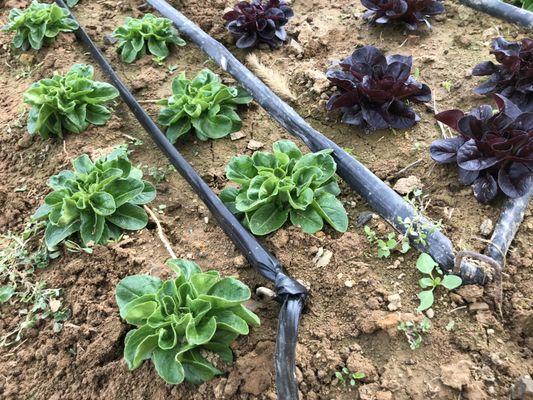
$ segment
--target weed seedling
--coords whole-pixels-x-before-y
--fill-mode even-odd
[[[443,88],[448,92],[452,92],[451,91],[453,87],[453,86],[452,82],[447,80],[442,83]]]
[[[404,332],[409,344],[411,349],[414,350],[418,349],[421,345],[423,341],[424,336],[430,331],[431,325],[429,318],[424,317],[424,319],[417,324],[411,320],[405,322],[401,322],[398,326],[397,330]]]
[[[441,276],[443,275],[442,271],[438,268],[438,264],[427,253],[422,253],[419,257],[416,264],[417,269],[424,274],[429,275],[419,279],[419,284],[422,289],[426,289],[417,294],[420,301],[420,305],[416,310],[420,312],[426,310],[432,306],[434,301],[434,291],[438,286],[442,286],[449,290],[455,289],[462,284],[462,280],[459,276],[453,275],[449,275]]]
[[[404,219],[398,215],[398,220],[404,227],[406,231],[405,237],[402,241],[402,245],[410,240],[417,244],[421,244],[425,246],[427,243],[427,236],[432,234],[436,231],[441,229],[442,225],[442,221],[426,221],[422,216],[429,205],[430,201],[427,195],[424,195],[421,189],[414,189],[412,193],[404,197],[404,200],[410,204],[415,210],[416,214],[413,218],[407,217]]]
[[[47,288],[45,282],[36,280],[35,271],[47,267],[49,259],[49,254],[41,234],[45,223],[29,224],[21,235],[10,234],[0,235],[0,304],[9,302],[17,308],[17,314],[23,317],[17,326],[9,332],[0,332],[0,347],[7,346],[20,341],[24,335],[24,331],[34,326],[37,321],[49,318],[54,320],[54,332],[61,330],[63,321],[67,319],[69,313],[61,308],[60,289]]]
[[[148,174],[152,177],[156,184],[158,184],[164,181],[167,181],[167,177],[169,173],[174,172],[177,170],[171,165],[169,165],[165,168],[161,167],[156,167],[154,166],[148,167]]]
[[[356,372],[354,373],[350,372],[348,368],[344,367],[340,371],[336,371],[335,376],[339,382],[339,384],[345,386],[349,384],[351,386],[356,386],[358,382],[367,376],[362,372]]]
[[[385,239],[378,238],[376,232],[371,229],[368,225],[364,225],[364,231],[367,238],[370,243],[376,245],[378,249],[377,252],[379,258],[386,258],[390,257],[392,251],[397,249],[398,245],[401,244],[401,248],[398,250],[402,253],[406,253],[410,249],[410,245],[407,236],[397,238],[394,232],[389,233]]]

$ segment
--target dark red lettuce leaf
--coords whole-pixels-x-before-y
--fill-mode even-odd
[[[481,202],[488,202],[495,198],[499,189],[508,197],[515,198],[526,194],[533,183],[533,112],[522,112],[515,104],[508,99],[500,95],[493,95],[499,111],[494,113],[492,107],[485,105],[473,109],[470,113],[466,114],[459,110],[450,110],[439,113],[434,117],[439,121],[449,126],[458,132],[460,136],[452,138],[435,140],[430,147],[430,155],[436,162],[443,164],[456,162],[459,169],[459,180],[466,185],[473,184],[475,197]]]
[[[475,93],[483,95],[491,93],[498,93],[508,98],[524,111],[533,112],[533,39],[525,38],[517,42],[507,42],[504,38],[500,37],[493,41],[490,53],[494,55],[499,64],[495,64],[490,61],[485,61],[475,66],[472,72],[473,76],[489,76],[488,80],[482,83],[474,89]]]
[[[336,85],[339,91],[331,96],[327,104],[327,110],[340,108],[343,114],[342,122],[360,127],[367,130],[385,129],[389,127],[397,129],[406,129],[414,125],[420,118],[406,102],[427,102],[431,100],[431,90],[427,85],[419,83],[410,75],[412,64],[412,57],[400,55],[385,56],[381,51],[372,46],[366,46],[359,49],[340,63],[340,70],[335,68],[328,70],[326,75],[331,82]]]
[[[224,14],[223,18],[227,21],[226,28],[230,32],[237,38],[236,46],[239,48],[250,48],[255,46],[259,43],[267,43],[272,49],[277,47],[287,40],[287,34],[284,27],[294,14],[292,10],[284,1],[276,0],[270,0],[265,3],[261,0],[252,0],[251,2],[245,1],[241,1],[236,4],[233,9]]]
[[[364,15],[364,19],[368,21],[371,25],[382,25],[392,23],[403,23],[408,30],[417,30],[420,24],[425,25],[431,28],[428,17],[446,12],[443,3],[439,0],[361,0],[361,3],[368,9]]]

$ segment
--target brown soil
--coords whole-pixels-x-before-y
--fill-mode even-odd
[[[367,375],[359,389],[361,399],[507,399],[514,381],[533,371],[531,244],[533,219],[529,211],[510,252],[503,284],[502,317],[496,310],[492,288],[465,287],[455,294],[438,291],[432,329],[419,350],[411,351],[404,336],[396,330],[398,321],[413,318],[419,275],[414,267],[416,252],[380,261],[355,221],[358,214],[368,209],[364,202],[344,185],[342,195],[352,223],[344,236],[327,229],[313,237],[288,227],[265,239],[266,246],[281,259],[291,275],[310,284],[311,297],[301,323],[297,353],[298,377],[302,399],[354,399],[357,392],[336,384],[333,372],[344,366]],[[426,213],[435,220],[443,219],[444,230],[459,249],[482,250],[486,243],[479,239],[479,226],[486,217],[496,221],[500,204],[480,205],[473,197],[470,188],[459,186],[454,168],[437,167],[428,157],[427,146],[441,135],[428,108],[415,106],[423,120],[409,131],[366,134],[340,123],[337,115],[325,113],[324,103],[332,91],[323,75],[329,64],[349,54],[358,45],[373,44],[390,53],[412,54],[421,79],[431,87],[440,110],[451,108],[468,109],[484,101],[470,91],[478,81],[467,73],[478,62],[487,58],[490,39],[500,33],[511,39],[526,34],[515,27],[453,3],[447,4],[448,16],[435,22],[431,34],[405,35],[401,29],[368,29],[361,19],[362,5],[352,0],[293,1],[296,16],[289,26],[289,33],[302,47],[287,45],[274,52],[258,50],[260,61],[286,74],[298,99],[293,105],[313,126],[352,152],[381,178],[395,184],[397,170],[419,159],[423,160],[406,173],[420,178],[431,201]],[[109,247],[97,247],[93,255],[66,253],[38,275],[52,287],[64,288],[63,303],[73,313],[60,333],[53,333],[51,321],[44,321],[29,331],[20,347],[0,349],[0,397],[4,399],[275,399],[273,357],[278,305],[254,297],[251,305],[262,319],[262,326],[234,343],[235,365],[226,367],[227,375],[197,387],[187,384],[174,387],[165,385],[148,362],[130,373],[122,359],[123,338],[129,327],[120,320],[114,300],[114,286],[126,275],[138,273],[169,274],[163,265],[167,255],[152,224],[145,230]],[[22,93],[34,81],[68,69],[73,62],[93,63],[83,47],[70,35],[62,35],[54,45],[37,53],[14,54],[8,49],[11,36],[0,34],[0,207],[0,232],[19,231],[47,192],[46,178],[64,168],[78,155],[130,141],[123,134],[143,140],[143,145],[132,146],[134,163],[165,168],[168,164],[122,102],[117,104],[115,115],[105,127],[92,128],[82,135],[68,135],[64,142],[30,137],[26,131]],[[158,196],[153,207],[163,204],[167,206],[160,218],[178,256],[194,259],[202,266],[237,276],[253,288],[270,284],[256,274],[212,220],[205,207],[177,173],[170,174],[167,181],[157,185]],[[104,45],[104,38],[129,15],[140,15],[140,1],[80,1],[74,12],[139,99],[148,100],[168,96],[172,78],[181,70],[192,76],[206,65],[220,72],[192,43],[174,52],[161,68],[147,57],[129,66],[120,62],[113,47]],[[245,148],[251,138],[263,142],[268,150],[274,141],[290,137],[255,103],[242,112],[244,139],[198,142],[190,137],[176,145],[216,192],[225,186],[224,167],[232,155],[251,152]],[[173,3],[206,31],[235,50],[219,16],[230,0],[181,0]],[[16,307],[2,306],[0,329],[7,331],[19,322]],[[317,267],[312,258],[324,249],[334,253],[327,267]],[[401,310],[389,312],[387,296],[401,292]],[[4,24],[10,7],[24,5],[27,1],[4,1],[0,22]],[[377,217],[371,224],[380,233],[392,230]],[[159,107],[148,102],[147,109],[155,117]],[[454,84],[450,94],[442,87],[444,80]],[[445,328],[452,319],[456,327],[450,331]],[[245,52],[234,51],[244,61]],[[166,68],[176,64],[174,73]],[[24,185],[27,191],[14,191]]]

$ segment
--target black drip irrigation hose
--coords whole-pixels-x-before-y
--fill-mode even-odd
[[[517,7],[499,0],[459,0],[460,3],[464,5],[479,11],[484,12],[494,17],[505,20],[509,22],[521,25],[527,28],[533,28],[533,13],[527,10],[523,9]]]
[[[419,250],[430,254],[435,261],[448,273],[454,269],[455,258],[452,242],[435,227],[429,220],[422,216],[407,202],[363,165],[348,154],[335,143],[313,128],[292,108],[282,100],[223,46],[164,0],[147,0],[149,4],[175,24],[179,31],[187,36],[216,62],[221,68],[229,73],[244,87],[265,110],[291,134],[299,138],[313,151],[325,149],[333,149],[333,155],[337,164],[337,172],[350,187],[362,196],[371,207],[397,230],[405,234],[407,228],[398,220],[409,218],[418,222],[417,226],[427,234],[426,244],[413,242]],[[483,269],[465,261],[460,264],[460,273],[465,283],[486,283],[488,279]]]
[[[529,192],[523,196],[515,199],[507,199],[505,202],[497,224],[495,228],[489,244],[486,248],[485,254],[497,262],[503,267],[506,255],[513,239],[522,221],[530,200],[533,195],[533,185]]]
[[[169,141],[153,121],[124,84],[95,44],[81,26],[75,33],[76,37],[87,46],[91,54],[114,85],[118,90],[123,100],[128,106],[143,127],[181,175],[189,184],[215,217],[218,223],[235,245],[246,257],[249,263],[263,276],[275,284],[276,298],[281,304],[276,350],[276,386],[279,399],[288,400],[298,399],[298,388],[295,373],[295,352],[298,330],[298,324],[307,296],[307,289],[297,281],[287,276],[278,260],[265,249],[249,231],[245,229],[185,159]],[[68,10],[63,0],[55,0],[58,5]],[[76,18],[71,14],[71,18]]]

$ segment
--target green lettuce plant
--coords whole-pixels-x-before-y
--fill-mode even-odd
[[[305,233],[314,233],[322,229],[324,220],[337,231],[346,232],[348,225],[347,214],[342,204],[336,197],[341,193],[335,177],[336,164],[328,150],[303,155],[295,144],[288,140],[281,140],[274,143],[272,153],[258,151],[251,156],[240,156],[232,158],[226,169],[226,175],[228,179],[240,185],[240,187],[228,187],[221,192],[220,198],[233,212],[242,218],[244,224],[256,235],[265,235],[279,229],[290,218],[291,224],[300,226]]]
[[[172,144],[180,137],[194,128],[197,136],[200,140],[217,139],[224,137],[240,129],[242,124],[236,111],[237,105],[250,103],[252,98],[245,90],[239,87],[229,87],[221,83],[220,78],[214,73],[208,69],[204,69],[192,80],[187,79],[183,72],[172,81],[172,95],[167,99],[161,100],[157,103],[164,106],[160,112],[158,122],[162,125],[167,127],[166,134]]]
[[[127,63],[131,63],[137,59],[149,53],[155,56],[157,60],[164,60],[169,54],[168,44],[174,44],[178,46],[183,46],[187,43],[179,36],[178,31],[173,27],[172,22],[166,18],[160,18],[148,13],[144,15],[142,19],[131,18],[127,18],[122,26],[116,29],[112,35],[119,40],[118,47],[122,60]]]
[[[250,298],[250,288],[235,278],[222,278],[217,271],[202,272],[197,264],[191,261],[180,259],[167,260],[167,264],[176,274],[175,278],[163,281],[156,277],[145,275],[128,276],[120,281],[116,289],[116,299],[121,317],[136,328],[128,332],[125,339],[124,357],[129,369],[133,370],[140,366],[144,360],[151,359],[159,376],[170,384],[179,384],[185,380],[195,384],[199,384],[223,373],[205,358],[206,352],[215,353],[226,363],[233,363],[233,355],[229,345],[240,335],[248,335],[250,325],[259,326],[259,317],[242,305]]]
[[[65,170],[51,177],[47,184],[54,190],[45,197],[44,204],[34,213],[33,220],[46,219],[45,240],[48,247],[52,248],[72,235],[78,235],[83,247],[92,244],[105,244],[109,241],[114,241],[120,238],[123,230],[142,230],[148,222],[147,214],[141,206],[150,202],[156,197],[155,188],[148,182],[142,179],[143,174],[140,169],[133,167],[124,148],[118,148],[106,157],[102,157],[94,162],[85,154],[80,156],[73,161],[74,170]]]
[[[32,106],[29,112],[27,127],[30,134],[39,133],[44,139],[54,136],[63,137],[63,131],[79,133],[87,129],[90,124],[103,125],[110,119],[111,113],[106,104],[119,95],[118,90],[110,84],[93,80],[94,72],[92,65],[76,64],[70,68],[66,75],[55,75],[49,79],[43,79],[32,84],[24,94],[24,102]]]
[[[71,32],[79,28],[79,24],[69,17],[69,12],[55,4],[44,4],[37,1],[33,1],[30,6],[23,10],[15,8],[10,11],[8,22],[3,28],[3,30],[16,32],[11,44],[16,48],[20,48],[25,51],[31,48],[38,50],[42,48],[43,44],[52,40],[61,32]]]

